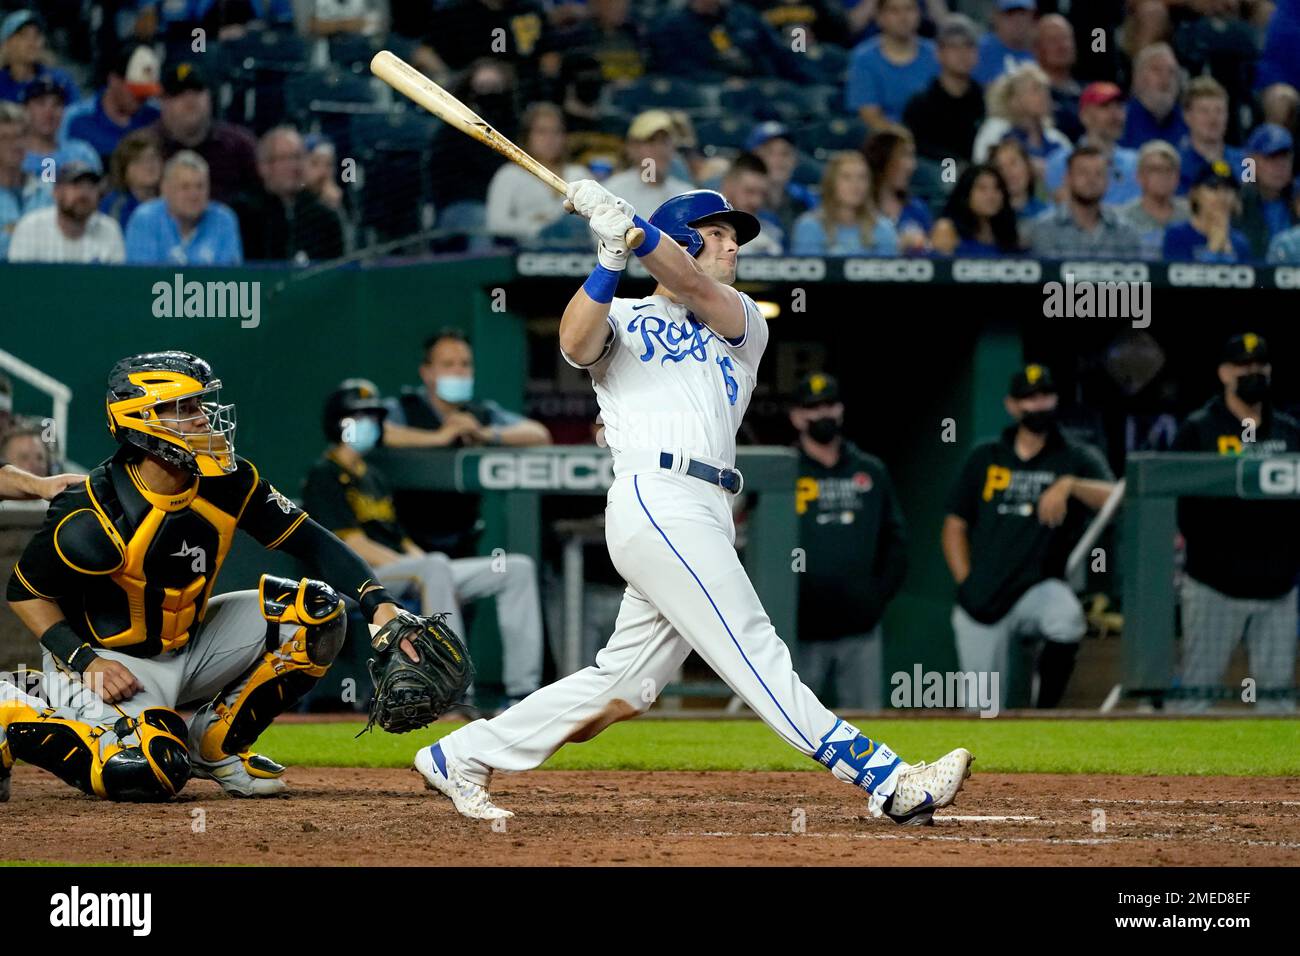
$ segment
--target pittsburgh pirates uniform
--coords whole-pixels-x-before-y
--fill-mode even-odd
[[[1186,540],[1186,573],[1181,592],[1183,646],[1180,685],[1186,695],[1174,708],[1189,712],[1208,710],[1214,695],[1221,690],[1229,659],[1239,640],[1245,640],[1260,711],[1289,712],[1295,709],[1293,689],[1297,644],[1297,571],[1300,567],[1300,505],[1291,501],[1250,501],[1227,498],[1186,498],[1179,501],[1178,525]],[[1254,431],[1254,440],[1242,441],[1246,429],[1220,395],[1192,414],[1175,435],[1172,451],[1264,456],[1300,452],[1300,421],[1269,407]]]
[[[628,584],[612,637],[591,666],[544,688],[492,720],[474,722],[441,740],[442,751],[474,783],[485,787],[493,770],[523,771],[537,766],[566,742],[588,740],[611,723],[646,711],[693,649],[784,741],[829,766],[836,775],[869,791],[872,813],[879,813],[906,765],[884,744],[868,739],[829,711],[795,673],[787,646],[776,633],[737,555],[731,507],[737,430],[753,394],[758,366],[770,333],[752,299],[732,289],[742,299],[747,325],[734,340],[719,335],[667,296],[612,300],[608,319],[610,330],[604,354],[587,368],[593,381],[616,476],[607,498],[606,537],[611,559]]]
[[[450,558],[441,552],[406,554],[406,548],[413,544],[398,521],[391,488],[383,473],[363,461],[355,471],[332,454],[326,454],[313,466],[305,482],[303,500],[317,521],[336,535],[355,531],[404,556],[375,569],[380,581],[396,595],[416,591],[423,614],[447,613],[449,627],[458,634],[465,634],[460,604],[495,595],[502,646],[503,684],[507,698],[522,698],[540,686],[544,652],[542,619],[535,564],[528,555],[508,554],[501,557]]]
[[[1030,460],[1022,460],[1014,449],[1018,425],[1011,425],[997,440],[981,443],[972,452],[951,491],[946,510],[967,522],[971,560],[970,574],[958,589],[952,620],[961,670],[999,674],[1003,707],[1009,692],[1007,673],[1012,638],[1044,639],[1055,644],[1077,644],[1087,631],[1082,606],[1064,579],[1066,558],[1086,525],[1086,509],[1071,499],[1064,524],[1053,529],[1038,520],[1038,501],[1043,492],[1064,475],[1111,482],[1114,476],[1096,448],[1067,439],[1057,428],[1050,431],[1043,449]]]

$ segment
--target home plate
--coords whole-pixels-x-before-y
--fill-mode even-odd
[[[991,815],[945,815],[935,817],[936,821],[975,822],[1032,822],[1040,820],[1035,816]]]

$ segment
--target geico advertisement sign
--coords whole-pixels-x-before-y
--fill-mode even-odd
[[[1278,459],[1276,460],[1265,460],[1259,463],[1259,488],[1262,493],[1269,495],[1294,495],[1300,492],[1300,459]]]
[[[530,490],[599,490],[609,488],[613,479],[613,458],[603,454],[567,454],[563,455],[535,454],[488,453],[479,458],[477,464],[477,480],[482,489],[488,491]]]

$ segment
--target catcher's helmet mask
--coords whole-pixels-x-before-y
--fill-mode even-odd
[[[216,378],[207,362],[187,352],[171,351],[130,356],[115,364],[109,375],[106,408],[109,431],[121,446],[132,446],[161,461],[199,477],[233,473],[237,467],[234,448],[236,424],[235,405],[220,402],[221,379]]]
[[[648,221],[686,248],[693,259],[704,249],[704,239],[698,229],[712,222],[726,222],[735,230],[737,244],[742,246],[757,237],[761,227],[757,218],[746,212],[736,210],[722,194],[712,190],[699,189],[686,192],[667,200],[656,209]]]

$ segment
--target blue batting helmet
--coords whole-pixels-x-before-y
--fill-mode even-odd
[[[699,254],[705,243],[697,228],[707,222],[718,221],[727,222],[735,228],[738,245],[743,245],[756,237],[760,231],[759,221],[752,214],[734,209],[722,194],[711,190],[700,189],[684,193],[665,201],[651,215],[649,222],[684,246],[692,258]]]

